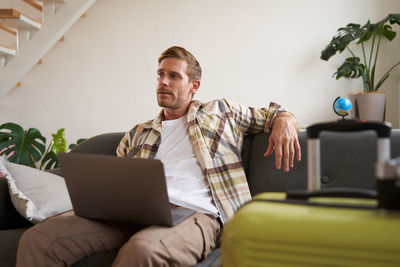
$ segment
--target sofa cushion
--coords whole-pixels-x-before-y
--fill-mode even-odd
[[[307,187],[306,180],[306,163],[304,159],[304,153],[301,162],[294,161],[294,169],[291,169],[288,173],[275,169],[275,153],[265,158],[264,154],[268,146],[268,142],[269,134],[261,133],[252,136],[250,147],[250,152],[246,152],[248,155],[248,159],[244,160],[245,168],[247,171],[247,178],[251,194],[253,196],[262,192],[281,192],[290,189],[304,189]],[[299,140],[302,151],[304,151],[306,139],[305,137],[306,133],[303,131],[299,133]]]
[[[376,134],[372,131],[364,131],[360,132],[343,133],[331,132],[322,132],[320,136],[321,184],[321,188],[335,188],[344,187],[351,188],[376,189],[375,165],[377,157],[377,139]],[[295,189],[307,189],[307,135],[305,131],[299,132],[299,140],[302,151],[302,158],[301,162],[295,162],[294,168],[287,173],[275,169],[275,156],[265,157],[263,155],[268,145],[268,135],[264,133],[260,133],[253,136],[248,141],[246,150],[242,154],[244,166],[251,194],[255,195],[262,192],[280,192]],[[392,129],[391,134],[391,157],[395,158],[400,156],[400,129]]]
[[[66,186],[63,178],[57,175],[42,171],[26,166],[8,162],[4,156],[0,160],[0,168],[5,175],[7,180],[12,203],[18,212],[29,221],[36,223],[41,221],[50,216],[72,209],[72,206]]]

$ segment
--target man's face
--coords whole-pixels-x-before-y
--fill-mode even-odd
[[[189,81],[189,78],[187,74],[187,63],[183,60],[175,58],[164,58],[160,64],[157,73],[157,99],[159,106],[170,109],[183,109],[188,107],[192,99],[192,95],[197,89],[194,83]]]

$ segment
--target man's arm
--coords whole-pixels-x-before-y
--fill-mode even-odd
[[[129,145],[129,132],[126,132],[124,136],[120,142],[116,150],[116,153],[118,157],[127,157],[127,149]]]
[[[238,128],[242,133],[249,134],[253,134],[263,131],[270,134],[269,141],[269,145],[266,152],[265,151],[264,156],[270,156],[275,149],[275,163],[277,169],[281,169],[283,159],[283,167],[284,171],[287,171],[294,166],[294,160],[295,154],[298,161],[301,161],[301,149],[298,140],[297,134],[299,130],[298,124],[296,118],[279,104],[271,102],[268,108],[254,108],[248,107],[222,99],[233,113]]]
[[[231,111],[236,124],[237,129],[244,134],[255,134],[261,132],[271,133],[272,126],[271,126],[275,116],[280,112],[287,111],[277,103],[271,102],[268,108],[257,108],[249,107],[236,103],[225,100],[227,99],[223,99],[218,103],[226,105],[226,109]]]
[[[301,149],[299,144],[298,137],[299,127],[296,119],[291,113],[287,112],[282,112],[275,116],[272,122],[272,130],[270,134],[269,140],[269,144],[267,150],[264,154],[264,156],[268,156],[272,154],[275,149],[275,164],[277,169],[281,169],[282,163],[283,161],[283,168],[285,172],[289,172],[289,168],[293,168],[294,164],[294,156],[299,162],[301,159]]]

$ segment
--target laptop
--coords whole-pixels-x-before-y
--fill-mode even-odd
[[[62,170],[75,214],[79,216],[96,219],[119,221],[147,225],[174,226],[194,214],[194,210],[182,208],[171,208],[168,198],[166,183],[162,162],[158,160],[125,158],[107,155],[72,153],[58,153]]]

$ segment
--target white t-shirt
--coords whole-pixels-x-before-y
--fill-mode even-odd
[[[155,158],[161,160],[164,166],[168,193],[170,203],[191,209],[218,217],[218,212],[212,198],[209,184],[204,176],[200,166],[195,156],[189,134],[187,122],[187,117],[186,115],[178,119],[172,120],[162,121],[161,142]]]

